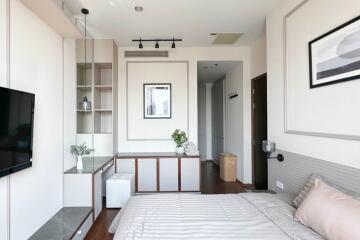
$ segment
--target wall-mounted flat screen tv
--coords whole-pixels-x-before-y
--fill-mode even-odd
[[[0,87],[0,177],[5,176],[32,166],[33,125],[35,96],[34,94],[18,91]]]

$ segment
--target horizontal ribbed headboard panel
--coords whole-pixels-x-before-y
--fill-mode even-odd
[[[338,185],[346,188],[355,192],[360,192],[360,169],[353,168],[338,164],[306,156],[280,150],[276,152],[283,154],[285,158],[284,162],[280,162],[276,159],[272,159],[268,160],[268,183],[269,189],[279,192],[285,192],[295,194],[297,194],[304,185],[311,173],[318,173],[330,181]],[[277,187],[276,186],[276,181],[282,182],[285,186],[284,191]]]

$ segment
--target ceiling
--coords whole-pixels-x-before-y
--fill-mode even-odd
[[[198,70],[198,81],[204,83],[212,83],[226,76],[224,75],[229,72],[232,68],[241,63],[241,61],[199,61],[197,66]]]
[[[90,12],[87,23],[89,32],[94,38],[110,38],[115,39],[119,46],[138,46],[130,40],[137,38],[166,38],[173,37],[185,40],[176,46],[210,46],[215,37],[210,35],[210,33],[244,33],[234,45],[247,45],[265,32],[265,17],[267,13],[271,11],[280,0],[65,0],[68,7],[77,15],[81,17],[80,10],[83,7],[88,8]],[[134,10],[135,6],[143,6],[143,12],[137,12]],[[153,43],[147,43],[143,46],[153,47]]]

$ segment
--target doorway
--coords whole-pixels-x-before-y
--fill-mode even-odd
[[[201,159],[203,161],[211,160],[217,164],[219,163],[219,156],[221,152],[230,151],[227,148],[226,137],[227,115],[227,105],[231,105],[232,109],[234,108],[239,111],[234,104],[234,100],[229,104],[225,93],[227,90],[227,83],[231,80],[229,85],[233,90],[234,87],[242,84],[242,75],[228,79],[229,72],[236,67],[242,68],[242,63],[239,61],[199,61],[197,65],[198,79],[198,142]],[[231,141],[230,146],[235,145]],[[238,72],[242,74],[242,70]],[[234,122],[232,118],[230,122]],[[237,124],[241,125],[241,121]]]
[[[262,141],[267,139],[267,75],[266,73],[253,79],[252,80],[251,88],[252,94],[252,151],[253,173],[253,183],[256,189],[268,189],[268,166],[266,154],[262,150]]]
[[[205,61],[201,62],[198,62],[198,129],[199,149],[202,162],[203,161],[213,161],[217,164],[219,153],[224,152],[224,98],[223,94],[225,85],[225,73],[223,70],[224,67],[222,63],[211,61]]]

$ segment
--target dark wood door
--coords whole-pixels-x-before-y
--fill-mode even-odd
[[[267,76],[268,75],[264,74],[258,77],[257,77],[252,80],[252,142],[253,164],[253,182],[256,189],[268,189],[268,168],[266,154],[262,150],[262,141],[267,139]]]

